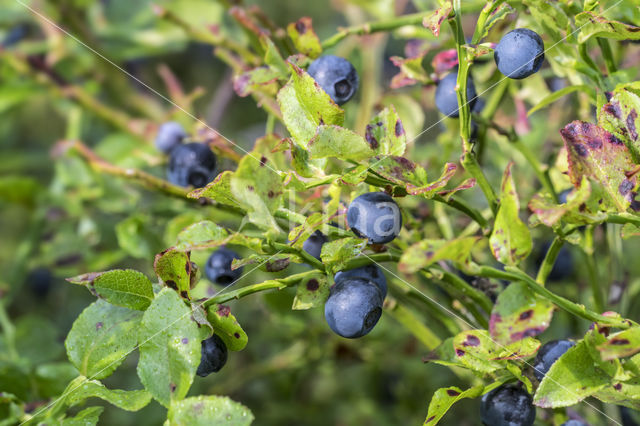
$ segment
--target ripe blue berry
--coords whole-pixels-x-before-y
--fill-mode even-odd
[[[317,230],[303,242],[303,250],[315,258],[319,260],[322,258],[320,256],[322,247],[328,240],[328,239],[323,233]]]
[[[635,411],[633,411],[627,407],[623,406],[619,406],[620,411],[621,421],[623,426],[639,426],[640,424],[636,419],[640,419],[640,415]],[[638,416],[634,418],[634,413]]]
[[[547,343],[541,347],[536,356],[533,367],[534,369],[534,376],[540,381],[541,381],[554,363],[570,348],[576,344],[574,342],[567,340],[555,340]]]
[[[534,424],[536,413],[535,407],[532,404],[532,398],[526,391],[514,386],[506,385],[493,390],[482,397],[481,406],[481,420],[485,426],[530,426]]]
[[[330,295],[325,305],[325,318],[330,328],[338,335],[348,338],[356,338],[361,337],[369,333],[377,323],[382,313],[383,296],[377,286],[368,280],[360,278],[351,278],[339,281],[331,288]]]
[[[457,72],[453,72],[446,76],[438,83],[435,94],[435,102],[437,107],[441,113],[449,117],[455,118],[459,117],[459,108],[456,90],[457,82]],[[469,75],[467,82],[467,101],[471,109],[473,109],[477,100],[475,86],[470,76]]]
[[[332,55],[323,55],[312,62],[307,71],[336,104],[341,105],[345,103],[352,98],[358,88],[359,80],[357,72],[351,63],[347,59]]]
[[[537,72],[541,67],[544,60],[544,43],[538,34],[528,29],[522,28],[518,28],[506,34],[499,42],[494,52],[494,59],[499,71],[507,77],[514,79],[523,79]]]
[[[182,142],[188,135],[180,123],[172,121],[163,123],[158,129],[158,132],[156,136],[155,143],[156,148],[165,153],[168,153]]]
[[[208,279],[213,282],[222,285],[226,285],[230,284],[242,276],[242,267],[232,270],[231,266],[233,259],[240,259],[240,256],[235,252],[222,246],[221,248],[211,254],[207,261],[205,268],[205,273]]]
[[[200,188],[205,186],[215,178],[216,156],[207,145],[200,143],[188,143],[190,144],[179,145],[171,150],[167,174],[170,182],[176,185],[185,187],[192,186],[196,188]]]
[[[214,372],[218,372],[226,363],[228,354],[226,344],[215,334],[209,338],[201,342],[201,361],[197,369],[196,373],[198,376],[205,377]]]
[[[387,280],[381,269],[377,265],[372,264],[345,271],[341,271],[335,274],[334,281],[337,283],[343,280],[355,278],[361,278],[370,281],[376,285],[382,294],[383,300],[387,294]]]
[[[399,234],[402,224],[402,218],[400,210],[393,198],[382,192],[373,192],[363,194],[354,199],[348,208],[347,215],[347,222],[352,231],[358,236],[362,238],[368,238],[370,244],[382,244],[390,242]]]

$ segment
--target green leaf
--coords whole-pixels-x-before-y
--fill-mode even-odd
[[[99,379],[107,377],[122,363],[127,355],[134,351],[138,342],[136,335],[143,313],[112,305],[102,300],[98,300],[86,308],[75,321],[66,339],[65,344],[68,358],[81,374],[88,377]]]
[[[118,244],[125,252],[134,257],[144,259],[148,259],[154,255],[157,251],[158,247],[161,247],[161,241],[157,234],[156,228],[151,225],[149,216],[138,214],[134,214],[126,219],[118,223],[115,228]]]
[[[154,297],[152,285],[151,281],[141,272],[129,269],[125,270],[118,269],[105,272],[83,274],[66,280],[72,283],[86,286],[96,297],[103,299],[112,304],[123,307],[136,310],[145,310],[151,303]]]
[[[282,76],[281,72],[277,69],[268,65],[264,65],[239,74],[233,78],[233,88],[237,95],[241,97],[245,97],[259,90],[264,86],[274,83]]]
[[[490,30],[499,22],[504,19],[510,14],[517,11],[506,2],[500,2],[496,8],[497,1],[493,0],[487,2],[482,11],[483,13],[487,13],[488,15],[484,25],[483,32],[475,39],[476,35],[475,33],[473,43],[478,43],[488,36]]]
[[[634,157],[636,164],[640,159],[640,118],[637,116],[640,111],[640,96],[629,87],[623,86],[614,90],[613,95],[607,104],[603,105],[598,114],[598,123],[600,127],[612,134],[619,139],[623,141]]]
[[[264,229],[280,229],[272,215],[282,204],[284,187],[282,178],[273,167],[273,160],[254,150],[253,152],[243,157],[231,179],[231,189],[238,205],[246,211],[250,222]]]
[[[529,11],[536,22],[548,33],[552,40],[557,42],[563,38],[563,32],[568,29],[569,19],[567,15],[557,3],[546,0],[524,0],[523,3],[528,6]]]
[[[170,248],[156,255],[154,263],[154,270],[159,279],[168,287],[180,293],[183,298],[188,299],[191,286],[191,281],[192,273],[195,272],[188,252],[181,251],[174,248]]]
[[[319,125],[316,133],[312,139],[308,142],[307,148],[312,158],[322,158],[333,157],[345,160],[352,160],[357,161],[367,159],[373,156],[374,152],[364,138],[350,130],[334,125]]]
[[[108,389],[100,382],[96,380],[90,380],[83,376],[79,376],[70,383],[67,389],[65,400],[65,404],[72,406],[79,404],[89,398],[96,397],[108,402],[121,409],[128,411],[138,411],[147,405],[151,400],[151,395],[145,390],[135,390],[131,391],[114,389],[115,390]]]
[[[584,176],[593,179],[601,185],[604,193],[611,205],[621,212],[626,211],[630,204],[634,199],[634,189],[637,185],[637,176],[627,177],[625,173],[635,168],[630,152],[621,140],[602,128],[592,124],[578,121],[574,121],[560,131],[568,154],[569,170],[569,176],[574,186],[578,186]]]
[[[314,276],[306,276],[297,286],[296,296],[295,296],[292,307],[293,310],[305,310],[323,306],[329,295],[330,287],[326,275],[320,273]]]
[[[177,239],[178,243],[175,248],[179,250],[188,250],[215,247],[224,244],[229,233],[222,227],[211,221],[205,220],[190,225],[179,233]]]
[[[287,32],[297,50],[301,53],[315,59],[322,53],[322,47],[319,39],[313,29],[311,17],[303,17],[294,23],[290,23],[287,27]]]
[[[455,361],[460,363],[475,371],[485,374],[491,373],[502,368],[506,360],[513,360],[531,357],[536,353],[540,346],[540,342],[530,337],[528,337],[508,345],[502,345],[492,339],[487,330],[468,330],[460,333],[453,338],[453,347],[456,357]]]
[[[602,358],[605,361],[626,357],[633,355],[640,352],[640,327],[633,327],[608,336],[607,341],[596,348],[599,350]]]
[[[222,305],[212,305],[207,310],[207,319],[213,327],[214,331],[224,342],[229,350],[234,351],[240,351],[248,344],[248,337],[246,333],[242,328],[238,322],[228,306]]]
[[[452,240],[423,240],[413,244],[405,250],[401,257],[397,268],[402,272],[407,274],[416,272],[421,269],[443,260],[449,260],[457,264],[465,264],[469,263],[471,251],[477,244],[480,239],[479,237],[465,237]]]
[[[564,407],[574,405],[610,383],[611,378],[592,357],[587,342],[583,340],[571,348],[554,363],[541,382],[534,397],[534,404],[544,408]]]
[[[26,361],[33,366],[37,366],[50,361],[58,359],[63,352],[63,348],[60,341],[60,330],[50,318],[38,316],[33,315],[24,315],[15,320],[14,338],[16,347],[22,361]],[[2,342],[0,339],[0,353],[3,352]]]
[[[250,425],[255,418],[249,409],[227,397],[221,396],[199,396],[197,397],[192,397],[172,403],[167,414],[167,421],[169,426],[208,426],[212,425],[229,426],[245,426]]]
[[[390,105],[375,116],[366,127],[365,138],[367,142],[376,155],[389,155],[400,156],[404,154],[406,148],[407,138],[402,122],[393,105]]]
[[[440,29],[442,24],[448,17],[452,11],[453,7],[451,1],[445,1],[442,5],[431,14],[423,19],[423,26],[431,30],[431,31],[435,37],[439,37]]]
[[[609,385],[596,391],[592,396],[606,403],[625,406],[640,411],[640,378],[635,377],[627,381],[615,381]]]
[[[290,64],[292,71],[291,79],[279,92],[277,98],[283,116],[283,120],[294,141],[303,148],[307,147],[308,142],[316,135],[316,129],[320,124],[342,126],[344,122],[344,111],[333,102],[327,93],[322,90],[312,77],[296,65]]]
[[[532,108],[528,111],[527,116],[530,116],[537,111],[544,108],[549,105],[553,103],[564,96],[574,92],[579,91],[587,93],[592,94],[592,88],[588,86],[584,85],[571,85],[551,93],[540,101]]]
[[[436,390],[430,402],[427,416],[423,426],[432,426],[436,425],[453,405],[460,400],[465,398],[474,399],[502,385],[502,382],[495,382],[487,386],[479,385],[463,391],[457,387],[453,386]]]
[[[6,202],[20,204],[27,206],[33,206],[35,202],[36,197],[43,189],[37,180],[30,177],[20,176],[2,176],[0,179],[0,200]]]
[[[231,187],[231,179],[233,175],[233,171],[223,171],[211,182],[202,188],[195,189],[188,194],[188,197],[193,199],[208,198],[222,204],[234,207],[239,206],[233,194]]]
[[[97,425],[99,418],[103,411],[105,407],[89,407],[81,411],[73,417],[63,419],[62,426],[90,426]]]
[[[554,307],[552,303],[532,292],[525,283],[517,282],[512,282],[505,290],[500,293],[491,313],[489,328],[491,336],[496,342],[503,344],[509,344],[530,336],[537,336],[549,327],[553,314]]]
[[[511,170],[514,163],[509,163],[504,173],[501,189],[500,205],[496,218],[493,231],[489,240],[491,249],[496,259],[504,264],[511,265],[515,265],[528,256],[532,248],[532,240],[530,232],[526,224],[521,221],[519,217],[519,212],[520,206]]]
[[[366,246],[368,240],[357,238],[347,237],[328,242],[323,245],[321,251],[321,259],[328,271],[334,273],[344,268],[349,260],[358,256]]]
[[[578,36],[579,43],[584,43],[592,37],[597,37],[608,38],[618,40],[640,40],[640,27],[635,26],[616,21],[609,20],[593,12],[585,11],[575,16],[575,26],[581,30]]]
[[[169,406],[172,401],[184,399],[189,389],[200,361],[201,353],[200,333],[197,325],[191,318],[191,311],[175,291],[165,288],[157,296],[152,304],[145,312],[141,322],[138,334],[138,339],[140,343],[140,357],[137,368],[138,376],[145,387],[158,402],[165,406]]]

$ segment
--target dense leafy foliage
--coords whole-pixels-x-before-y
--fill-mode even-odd
[[[0,424],[96,424],[102,416],[106,423],[125,424],[121,412],[95,404],[97,398],[120,410],[141,413],[134,424],[247,425],[264,417],[264,424],[365,424],[373,419],[385,424],[436,423],[506,425],[612,423],[637,420],[640,409],[640,265],[632,261],[640,233],[640,47],[640,10],[633,0],[335,1],[349,25],[324,31],[308,16],[280,23],[277,10],[236,1],[83,1],[26,3],[2,0],[0,59],[0,132],[20,139],[39,132],[35,123],[43,103],[62,118],[46,132],[55,144],[37,166],[52,167],[52,179],[32,172],[31,158],[18,147],[0,159],[0,204],[7,207],[5,262],[0,281]],[[196,62],[204,49],[226,73],[205,113],[201,87],[190,90],[163,60],[184,51]],[[70,291],[84,292],[68,310],[81,313],[65,324],[64,350],[51,323],[27,312],[44,307],[54,291],[63,307]],[[306,371],[314,371],[313,390],[287,388],[295,398],[329,398],[330,407],[292,408],[299,399],[279,398],[263,384],[246,385],[259,376],[275,377],[270,390],[291,386]],[[370,391],[367,380],[384,382],[386,404],[399,407],[398,415],[363,398],[343,401],[336,394],[353,386],[357,395]],[[226,133],[231,121],[253,114],[267,127]],[[254,409],[244,398],[256,394],[274,408]],[[53,271],[73,285],[55,289]],[[395,65],[397,75],[379,76],[385,65]],[[386,63],[387,48],[405,48]],[[351,377],[347,363],[358,364],[359,376]],[[26,116],[29,124],[13,124],[12,116]]]

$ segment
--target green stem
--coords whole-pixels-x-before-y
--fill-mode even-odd
[[[293,254],[297,255],[314,268],[324,272],[325,271],[325,267],[323,263],[303,250],[295,248],[286,244],[273,242],[269,244],[272,248],[281,252]]]
[[[331,48],[350,35],[362,35],[371,34],[376,32],[391,31],[405,26],[414,25],[421,25],[424,18],[429,15],[421,12],[421,13],[410,14],[397,17],[388,20],[366,23],[359,25],[341,29],[335,34],[322,42],[323,49]]]
[[[598,273],[597,266],[592,256],[583,250],[582,252],[588,275],[588,280],[594,300],[594,305],[595,309],[599,312],[603,312],[605,308],[605,303],[602,290],[600,286],[600,281],[598,278]]]
[[[556,237],[549,248],[541,265],[538,271],[537,275],[536,280],[539,284],[544,285],[548,276],[553,268],[558,255],[564,243],[563,239]]]
[[[487,229],[489,226],[489,222],[482,216],[481,212],[470,206],[466,202],[461,199],[455,197],[451,197],[447,199],[439,195],[435,195],[432,199],[438,202],[443,203],[463,213],[469,217],[473,220],[478,223],[482,229]]]
[[[485,329],[488,325],[487,317],[479,311],[471,298],[467,298],[468,294],[467,289],[459,283],[453,281],[447,282],[444,278],[441,280],[437,280],[436,283],[440,285],[451,297],[459,302],[473,318],[477,324],[471,326],[478,326]],[[429,280],[433,280],[434,278],[431,274],[425,271],[421,271],[422,275]],[[465,323],[469,324],[468,317],[467,319],[463,319]],[[450,285],[441,285],[445,282]],[[451,279],[449,276],[447,279]]]
[[[316,270],[311,270],[280,279],[269,280],[261,283],[243,287],[234,291],[223,293],[206,300],[202,305],[205,308],[215,304],[221,304],[236,299],[240,299],[246,296],[260,292],[274,289],[279,290],[296,285],[306,277],[318,274]]]
[[[452,286],[475,302],[487,313],[491,313],[493,306],[493,304],[487,295],[483,292],[475,288],[454,273],[442,270],[443,277],[442,280]]]
[[[396,301],[392,301],[389,308],[385,309],[384,313],[389,315],[399,322],[408,330],[422,343],[430,350],[432,350],[439,346],[443,341],[427,327],[408,309],[399,303],[393,303]]]
[[[488,19],[491,15],[494,10],[502,4],[506,0],[497,0],[492,2],[488,1],[484,8],[482,10],[478,17],[475,30],[471,42],[472,44],[476,44],[480,43],[483,34],[485,29],[486,23]]]
[[[5,343],[7,348],[7,352],[9,356],[12,360],[19,360],[19,355],[16,348],[15,335],[15,329],[8,316],[5,306],[4,301],[0,301],[0,326],[2,326],[4,337]]]
[[[605,63],[606,68],[609,75],[615,73],[617,69],[609,41],[607,39],[598,37],[596,39],[601,50]]]
[[[517,268],[508,266],[503,271],[487,266],[481,266],[478,275],[487,277],[512,281],[523,281],[534,292],[545,298],[570,313],[587,320],[622,329],[628,329],[637,324],[627,319],[605,316],[599,314],[587,309],[583,305],[577,304],[553,293],[538,283],[524,272]]]
[[[533,169],[538,179],[546,190],[553,198],[556,203],[560,203],[558,197],[547,170],[543,170],[542,166],[536,157],[526,145],[518,138],[513,143],[517,150],[522,154]]]
[[[349,270],[372,264],[372,263],[393,262],[397,263],[400,259],[400,255],[395,253],[387,252],[382,253],[378,253],[370,255],[365,255],[357,257],[350,259],[342,270]]]
[[[587,75],[594,80],[602,91],[606,91],[606,86],[602,78],[600,70],[596,64],[590,56],[587,50],[587,42],[579,44],[578,48],[580,56],[587,66],[587,69],[591,69],[591,72],[587,72]]]

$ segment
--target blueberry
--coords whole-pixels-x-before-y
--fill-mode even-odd
[[[639,426],[639,423],[634,419],[634,415],[631,409],[628,408],[624,406],[620,406],[620,411],[621,421],[623,426]],[[640,419],[640,415],[637,416],[636,419]]]
[[[155,144],[156,148],[165,153],[168,153],[181,143],[188,135],[180,123],[172,121],[161,124],[156,135]]]
[[[205,268],[205,273],[208,279],[213,282],[222,285],[229,285],[239,278],[242,274],[243,267],[233,270],[231,268],[232,259],[240,259],[240,256],[235,252],[222,246],[221,248],[211,254],[207,261]]]
[[[537,72],[541,67],[544,60],[544,43],[538,34],[528,29],[522,28],[518,28],[506,34],[500,41],[496,47],[494,53],[494,59],[499,71],[504,75],[513,79],[523,79]]]
[[[562,424],[561,426],[589,426],[588,424],[580,420],[572,419],[570,419]]]
[[[567,246],[563,246],[560,250],[551,271],[548,276],[548,281],[561,281],[566,279],[572,275],[574,268],[574,262],[572,254],[570,250]],[[537,257],[536,262],[538,268],[543,262],[551,243],[546,242],[543,246]]]
[[[204,187],[215,178],[216,156],[207,145],[200,143],[188,143],[190,144],[179,145],[171,150],[168,168],[168,180],[173,184],[185,187],[190,186],[198,188]]]
[[[5,47],[10,47],[18,43],[23,40],[27,36],[29,32],[29,26],[25,23],[20,23],[11,28],[6,35],[0,46]]]
[[[320,256],[322,247],[328,240],[328,239],[323,233],[318,230],[316,230],[313,234],[306,239],[303,244],[303,250],[315,258],[319,260],[322,258]]]
[[[325,318],[330,328],[340,336],[348,338],[357,338],[366,335],[374,328],[382,313],[383,296],[377,286],[370,281],[362,278],[342,279],[331,288],[330,295],[325,305]]]
[[[377,265],[372,264],[345,271],[341,271],[335,274],[334,279],[336,283],[343,280],[355,278],[361,278],[369,281],[375,284],[381,292],[383,299],[387,296],[387,280],[381,269]]]
[[[441,113],[449,117],[455,118],[459,117],[459,109],[456,89],[457,83],[457,72],[454,72],[447,75],[438,83],[435,94],[435,102],[437,107]],[[475,86],[470,76],[469,75],[467,82],[467,101],[471,109],[473,109],[477,100]]]
[[[32,270],[28,275],[26,281],[29,288],[38,298],[44,299],[48,294],[52,286],[53,278],[51,271],[48,269],[43,267],[39,267]]]
[[[336,104],[341,105],[345,103],[352,98],[358,88],[359,80],[357,72],[351,63],[347,60],[338,56],[328,55],[323,55],[311,63],[307,71]]]
[[[533,367],[534,367],[534,376],[540,381],[541,381],[554,363],[570,348],[576,344],[574,342],[567,340],[555,340],[547,343],[541,347],[536,356]]]
[[[573,188],[569,188],[564,190],[558,194],[558,200],[560,204],[566,204],[568,200],[568,195],[572,192]]]
[[[481,408],[481,421],[486,426],[530,426],[534,424],[536,413],[535,407],[532,404],[532,397],[525,391],[515,386],[507,385],[493,390],[482,397]]]
[[[368,238],[370,244],[382,244],[390,242],[399,234],[402,224],[402,218],[400,210],[393,198],[382,192],[372,192],[363,194],[354,199],[348,208],[347,215],[347,221],[350,228],[358,237]]]
[[[226,364],[228,352],[225,344],[219,336],[215,335],[201,342],[201,361],[197,369],[196,373],[198,376],[205,377],[212,373],[217,372]]]

